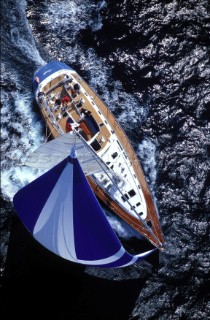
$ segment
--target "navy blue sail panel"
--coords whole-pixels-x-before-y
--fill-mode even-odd
[[[142,259],[153,251],[146,252],[140,255],[133,256],[126,252],[110,225],[96,198],[89,185],[77,159],[67,158],[37,179],[16,193],[13,201],[16,211],[23,223],[30,232],[43,246],[65,259],[82,264],[109,268],[126,266]]]
[[[37,90],[38,84],[44,80],[46,78],[57,71],[65,69],[69,70],[73,70],[72,68],[65,64],[61,62],[57,61],[51,61],[37,70],[34,74],[33,84],[34,92]]]

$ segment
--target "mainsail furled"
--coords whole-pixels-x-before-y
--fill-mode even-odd
[[[87,180],[73,149],[71,155],[67,157],[41,176],[17,192],[13,200],[14,206],[18,215],[25,226],[35,239],[48,249],[57,255],[70,261],[81,264],[107,268],[124,267],[134,263],[143,259],[155,249],[136,255],[129,254],[123,247],[108,221]]]

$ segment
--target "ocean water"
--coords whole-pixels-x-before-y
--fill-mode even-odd
[[[209,290],[208,292],[210,263],[209,256],[210,173],[210,77],[209,53],[210,11],[208,0],[190,1],[127,0],[105,1],[83,0],[6,1],[1,3],[2,36],[1,41],[1,216],[1,262],[2,285],[4,295],[3,314],[5,319],[13,319],[18,316],[28,319],[28,310],[34,310],[34,317],[64,319],[130,320],[169,319],[210,319]],[[74,68],[98,93],[110,108],[126,132],[139,157],[156,205],[166,244],[166,251],[159,254],[155,262],[145,262],[120,270],[103,270],[80,267],[60,261],[38,246],[22,226],[12,209],[12,199],[17,190],[35,178],[41,172],[21,167],[21,161],[32,151],[39,147],[46,139],[45,128],[33,98],[32,81],[34,71],[40,66],[53,59],[60,59]],[[115,217],[109,215],[110,222],[125,243],[131,239],[136,245],[138,236]],[[21,287],[23,295],[18,295]],[[38,289],[39,298],[35,293]]]

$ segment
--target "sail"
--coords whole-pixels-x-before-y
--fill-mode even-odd
[[[69,151],[74,144],[76,145],[77,158],[78,158],[83,171],[86,175],[90,175],[102,171],[101,164],[98,158],[98,162],[96,161],[96,157],[93,152],[83,141],[82,137],[75,133],[71,132],[72,133],[67,133],[61,136],[46,143],[40,147],[36,150],[29,156],[24,164],[30,167],[45,169],[50,169],[68,156]]]
[[[102,209],[89,185],[78,160],[73,153],[35,180],[17,192],[13,200],[16,211],[22,222],[35,239],[50,251],[63,258],[76,263],[87,265],[107,268],[124,267],[134,263],[143,259],[155,249],[136,255],[129,254],[123,247],[108,221]]]

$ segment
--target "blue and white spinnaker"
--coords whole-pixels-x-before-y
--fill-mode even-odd
[[[41,176],[17,192],[13,200],[16,211],[22,222],[35,239],[48,249],[57,255],[70,261],[81,264],[106,268],[125,267],[143,259],[156,249],[154,249],[137,255],[130,255],[123,247],[108,221],[87,180],[73,149],[71,155],[67,157]]]

